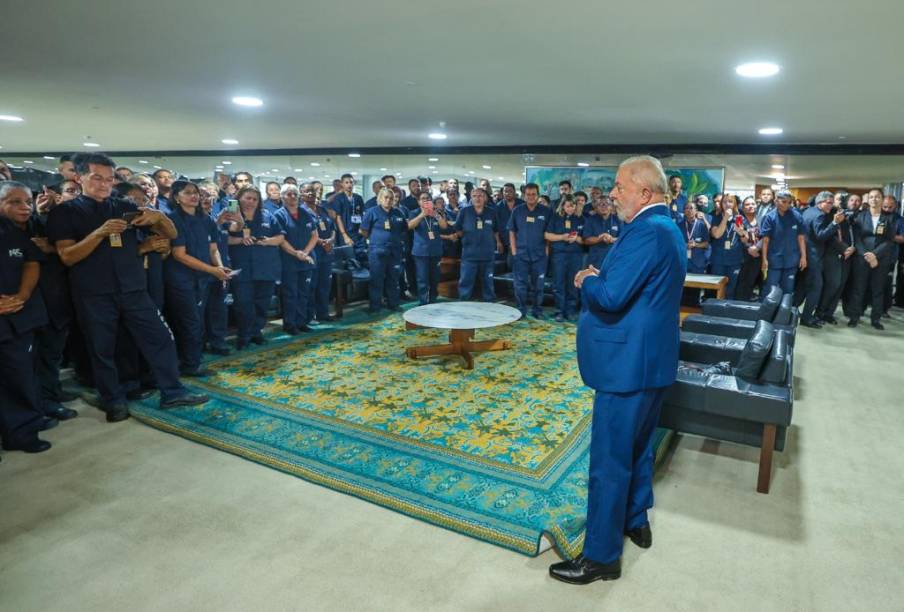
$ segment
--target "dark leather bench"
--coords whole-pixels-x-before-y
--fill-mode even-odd
[[[751,338],[758,321],[766,321],[772,323],[777,329],[791,332],[790,342],[794,343],[799,316],[797,309],[793,305],[793,295],[789,294],[782,296],[779,288],[775,287],[761,303],[757,303],[722,300],[706,300],[702,306],[704,312],[687,316],[682,323],[682,329],[686,331],[745,339]]]

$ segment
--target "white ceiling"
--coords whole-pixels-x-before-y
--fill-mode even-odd
[[[222,138],[235,138],[246,148],[426,146],[426,134],[445,121],[449,135],[446,145],[765,143],[904,143],[904,127],[900,107],[904,86],[898,71],[904,52],[904,4],[899,0],[828,3],[823,0],[640,2],[486,0],[349,2],[196,0],[93,0],[89,3],[12,0],[4,8],[0,113],[24,116],[22,124],[0,123],[0,143],[5,151],[76,150],[89,137],[108,151],[203,150],[222,147]],[[761,59],[777,61],[784,68],[778,77],[763,81],[743,80],[732,73],[736,63]],[[261,109],[239,109],[229,101],[236,94],[258,95],[266,102]],[[780,125],[786,133],[770,140],[755,133],[765,125]]]

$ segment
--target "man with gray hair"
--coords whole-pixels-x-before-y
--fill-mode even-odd
[[[817,195],[813,205],[803,212],[803,222],[806,242],[808,267],[803,272],[804,278],[797,277],[798,286],[802,285],[805,298],[801,315],[801,323],[806,326],[817,329],[822,327],[823,323],[815,314],[819,304],[823,288],[823,264],[828,243],[837,232],[838,225],[844,221],[844,213],[839,211],[833,216],[831,212],[834,205],[834,194],[823,190]]]
[[[578,366],[585,384],[595,389],[591,432],[587,522],[582,554],[574,559],[551,565],[550,576],[567,583],[579,584],[620,578],[624,535],[641,548],[649,548],[653,540],[647,512],[652,506],[653,438],[665,392],[676,380],[679,349],[679,309],[686,268],[685,244],[665,202],[667,183],[661,164],[655,158],[643,156],[628,159],[619,167],[610,197],[623,224],[620,233],[599,270],[591,266],[576,275],[574,283],[580,288],[584,309],[579,318],[577,333]]]

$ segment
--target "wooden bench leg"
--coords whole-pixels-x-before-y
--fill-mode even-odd
[[[758,476],[757,492],[765,494],[769,493],[771,479],[772,465],[772,461],[775,444],[777,426],[774,424],[764,424]]]

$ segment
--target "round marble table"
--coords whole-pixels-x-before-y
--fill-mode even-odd
[[[464,358],[466,369],[473,369],[474,363],[472,352],[502,350],[511,348],[511,343],[503,340],[472,341],[476,329],[496,327],[517,321],[522,315],[517,309],[502,304],[478,302],[446,302],[421,306],[410,309],[403,314],[407,329],[426,328],[449,329],[449,344],[407,348],[406,353],[409,358],[442,355],[459,355]]]

